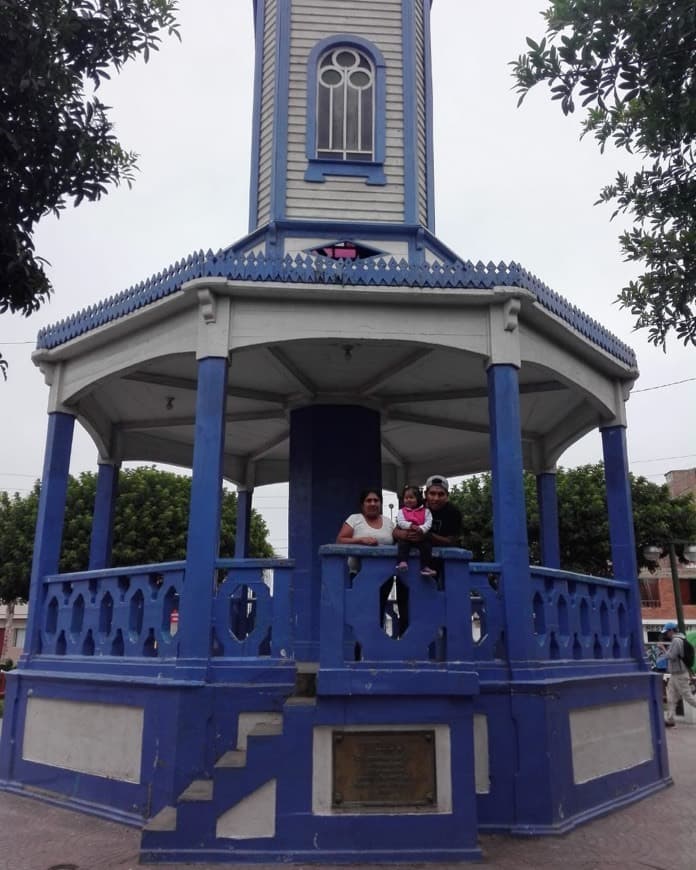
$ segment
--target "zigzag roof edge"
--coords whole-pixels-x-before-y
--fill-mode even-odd
[[[393,258],[372,258],[355,261],[337,261],[310,254],[291,257],[271,257],[257,253],[233,253],[229,248],[216,252],[199,250],[141,282],[82,310],[40,331],[37,337],[37,349],[51,349],[85,333],[179,291],[184,283],[199,278],[216,276],[235,280],[295,283],[400,286],[470,289],[503,285],[516,286],[531,291],[541,306],[553,313],[589,340],[625,364],[633,367],[637,365],[634,351],[606,329],[517,263],[475,263],[457,259],[450,262],[414,263]]]

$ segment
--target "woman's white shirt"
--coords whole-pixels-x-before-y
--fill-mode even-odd
[[[382,522],[382,528],[375,528],[368,523],[362,513],[357,513],[349,516],[344,522],[353,529],[353,537],[374,537],[380,545],[389,544],[393,544],[393,537],[394,525],[391,519],[383,515],[381,516]]]

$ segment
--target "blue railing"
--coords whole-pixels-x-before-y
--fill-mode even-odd
[[[416,560],[412,560],[408,573],[394,575],[396,547],[332,546],[320,547],[322,562],[321,645],[321,668],[340,668],[362,662],[382,662],[389,663],[463,661],[492,657],[494,652],[490,637],[486,635],[475,637],[472,628],[474,612],[485,613],[485,619],[499,626],[502,616],[499,599],[480,584],[472,586],[469,569],[471,554],[467,551],[451,548],[434,551],[446,561],[441,580],[420,576]],[[348,557],[359,557],[359,570],[353,575]]]
[[[41,624],[41,651],[44,655],[67,656],[91,656],[172,658],[176,656],[178,601],[183,587],[185,562],[169,562],[150,565],[98,570],[49,576],[44,579],[44,594]]]
[[[416,662],[428,663],[467,662],[476,669],[507,664],[504,580],[498,563],[473,563],[470,552],[452,548],[435,549],[444,566],[438,580],[421,576],[415,559],[407,572],[395,574],[396,547],[322,546],[322,580],[320,661],[322,668],[334,669],[381,663],[386,667]],[[112,662],[154,659],[175,665],[187,627],[185,607],[185,562],[165,563],[49,576],[44,579],[40,621],[41,659],[75,657]],[[638,657],[634,613],[638,598],[630,583],[532,566],[528,608],[520,614],[513,631],[525,634],[534,661],[625,661]],[[293,561],[277,559],[220,559],[211,582],[210,658],[213,662],[273,660],[293,661],[291,592]],[[358,571],[352,573],[348,556],[359,557]]]
[[[217,589],[213,604],[212,637],[211,656],[241,658],[270,657],[284,659],[292,659],[292,648],[290,599],[293,561],[277,559],[222,559],[217,561]]]
[[[152,658],[174,662],[178,656],[179,642],[188,630],[185,609],[179,609],[185,583],[185,565],[183,561],[53,575],[45,578],[40,628],[42,657],[108,657],[112,660]],[[216,578],[211,578],[210,591],[212,595],[211,657],[243,658],[248,657],[292,658],[289,602],[292,562],[278,559],[246,560],[229,559],[216,562]]]
[[[628,582],[579,574],[541,567],[533,567],[531,571],[532,589],[532,613],[533,629],[540,658],[554,660],[612,660],[632,658],[637,654],[635,633],[630,613],[632,607],[638,606],[633,586]]]
[[[442,580],[438,582],[422,577],[414,560],[405,574],[394,575],[395,547],[366,547],[354,546],[322,546],[321,667],[332,668],[358,667],[372,663],[420,663],[468,662],[477,665],[507,662],[505,643],[504,580],[499,563],[473,563],[469,552],[446,548],[436,552],[443,558]],[[513,630],[526,635],[533,661],[576,660],[585,661],[632,659],[637,655],[631,608],[635,606],[630,583],[532,566],[527,614],[521,612]],[[359,557],[360,570],[355,574],[350,571],[349,557]]]

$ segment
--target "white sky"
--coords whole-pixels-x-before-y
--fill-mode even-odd
[[[666,354],[648,344],[646,333],[632,333],[632,316],[612,302],[637,269],[622,262],[617,238],[622,224],[609,222],[610,207],[592,206],[602,185],[611,181],[617,168],[631,168],[625,153],[600,154],[593,140],[578,141],[579,118],[564,118],[545,90],[532,93],[518,110],[508,63],[525,49],[525,36],[541,37],[543,0],[434,0],[432,22],[435,110],[436,226],[437,235],[465,260],[516,260],[635,349],[642,375],[628,404],[628,436],[631,470],[661,484],[667,471],[696,465],[696,380],[643,393],[637,391],[695,377],[695,350],[670,341]],[[60,219],[44,218],[36,234],[37,252],[51,262],[48,270],[56,292],[51,302],[29,319],[7,314],[0,316],[0,351],[10,363],[9,382],[0,384],[3,419],[0,459],[0,488],[25,493],[42,472],[48,390],[30,358],[39,329],[142,280],[197,249],[220,248],[247,233],[253,60],[252,0],[180,0],[181,42],[171,39],[148,62],[131,64],[102,89],[123,145],[140,153],[138,176],[133,189],[116,189],[100,202],[67,209]],[[272,542],[279,554],[287,552],[286,487],[258,488],[254,504],[269,524]],[[560,464],[569,467],[601,459],[600,433],[592,433],[565,453]],[[70,471],[96,470],[96,448],[78,426]]]

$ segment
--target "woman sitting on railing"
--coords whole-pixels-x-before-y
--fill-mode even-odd
[[[392,520],[382,514],[382,494],[380,490],[374,489],[366,489],[359,496],[360,512],[349,515],[342,525],[336,540],[337,544],[356,544],[370,546],[392,544],[394,527]]]

